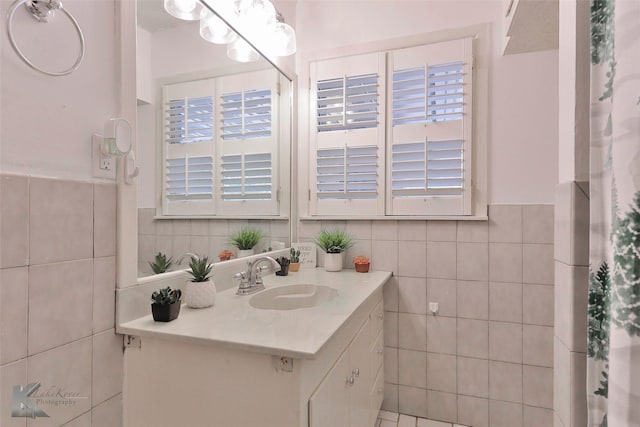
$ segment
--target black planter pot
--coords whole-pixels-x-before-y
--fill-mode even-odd
[[[289,264],[285,266],[279,266],[281,267],[280,271],[276,271],[275,275],[276,274],[278,276],[287,276],[289,271]]]
[[[154,303],[151,304],[153,318],[155,321],[164,322],[168,322],[173,320],[177,318],[180,312],[181,300],[174,303],[167,305],[161,305]]]

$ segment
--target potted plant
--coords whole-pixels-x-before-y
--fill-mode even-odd
[[[287,276],[289,271],[290,265],[290,260],[287,258],[283,256],[284,257],[280,257],[276,258],[276,263],[277,261],[280,266],[280,271],[276,271],[275,274],[278,276]]]
[[[221,252],[218,255],[220,261],[226,261],[230,260],[234,253],[226,249]]]
[[[236,247],[238,251],[237,257],[243,257],[251,255],[254,253],[254,248],[264,236],[263,232],[259,229],[244,227],[230,237],[230,245]]]
[[[187,283],[185,300],[188,307],[193,308],[204,308],[212,306],[215,302],[216,294],[216,290],[214,282],[210,279],[210,274],[213,267],[206,256],[200,257],[190,253],[190,261],[189,265],[190,269],[186,271],[193,277]]]
[[[330,272],[342,270],[342,253],[353,246],[354,242],[353,237],[344,230],[336,228],[337,229],[322,229],[313,241],[326,253],[324,260],[325,270]]]
[[[180,312],[181,300],[181,290],[173,290],[169,287],[166,287],[153,292],[151,297],[152,301],[151,308],[154,321],[165,322],[171,321],[177,318]]]
[[[353,261],[353,262],[355,266],[356,272],[365,273],[369,272],[370,265],[370,261],[368,257],[364,256],[356,256]]]
[[[291,248],[290,249],[290,256],[291,254],[289,270],[292,272],[298,272],[300,267],[300,253],[301,253],[299,249]]]
[[[163,273],[169,270],[173,263],[173,257],[168,257],[163,253],[159,252],[155,256],[153,262],[148,262],[154,274],[158,274]]]

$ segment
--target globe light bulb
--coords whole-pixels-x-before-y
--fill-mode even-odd
[[[196,0],[164,0],[164,4],[165,10],[173,16],[180,19],[185,20],[199,20],[203,5]]]
[[[237,38],[237,34],[216,15],[208,10],[204,9],[200,21],[200,35],[206,40],[212,43],[220,44],[224,44],[232,42]]]

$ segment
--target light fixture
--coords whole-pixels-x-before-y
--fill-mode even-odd
[[[203,6],[198,0],[164,0],[164,9],[174,17],[184,20],[199,20]]]
[[[296,52],[296,38],[294,29],[289,25],[285,23],[282,15],[278,12],[276,22],[268,28],[266,33],[259,43],[259,47],[271,56],[288,56]]]
[[[251,62],[256,61],[261,58],[257,51],[250,46],[244,39],[239,37],[234,41],[227,45],[227,56],[232,59],[239,62]]]
[[[211,43],[222,44],[230,43],[236,40],[238,36],[234,31],[217,16],[208,10],[203,8],[201,20],[200,21],[200,36]]]
[[[116,118],[105,121],[102,145],[102,152],[106,155],[125,156],[131,151],[131,136],[132,132],[130,123],[126,120],[121,118]]]
[[[139,168],[136,164],[135,156],[132,150],[132,129],[130,124],[126,119],[118,118],[113,118],[105,121],[103,134],[92,134],[93,156],[93,160],[96,167],[94,171],[94,175],[100,177],[114,179],[116,175],[112,175],[116,161],[114,157],[123,159],[123,174],[126,184],[133,184],[133,179],[139,174]]]
[[[294,29],[283,21],[282,15],[278,13],[270,0],[164,0],[165,9],[172,15],[178,18],[186,20],[195,20],[200,19],[200,36],[212,43],[227,44],[227,54],[231,59],[241,62],[250,62],[260,59],[259,53],[253,48],[251,43],[270,56],[288,56],[296,52],[296,38]],[[232,28],[236,29],[249,40],[250,44],[236,33]]]

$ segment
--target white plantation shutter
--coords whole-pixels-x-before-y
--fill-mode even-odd
[[[205,80],[167,85],[163,87],[163,140],[162,207],[163,215],[199,215],[210,214],[215,211],[214,170],[215,148],[215,80]]]
[[[392,215],[471,215],[472,118],[472,39],[463,39],[394,51],[390,55],[390,79],[392,101],[389,113],[388,148],[387,177],[387,214]]]
[[[241,91],[225,93],[222,97],[221,109],[222,113],[222,132],[222,140],[245,139],[255,137],[267,137],[271,136],[272,109],[271,102],[272,92],[270,87],[266,89]]]
[[[310,173],[312,185],[311,194],[311,213],[318,215],[378,215],[384,212],[384,177],[385,81],[385,54],[376,53],[316,62],[311,64],[311,128],[312,154]]]
[[[218,212],[225,215],[254,215],[258,212],[262,215],[275,215],[279,214],[278,189],[278,146],[279,134],[277,113],[278,109],[278,74],[275,69],[220,77],[217,82],[218,99],[216,104],[221,111],[216,142],[218,154],[219,193]]]

